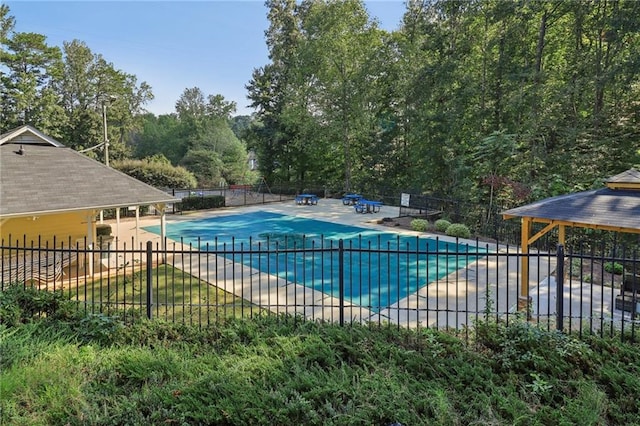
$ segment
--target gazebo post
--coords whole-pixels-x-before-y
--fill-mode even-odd
[[[562,225],[562,224],[558,226],[558,243],[563,245],[564,247],[565,243],[565,229],[566,229],[565,225]]]
[[[530,304],[529,297],[529,240],[532,227],[531,219],[527,217],[522,217],[521,236],[521,275],[520,290],[518,300],[518,310],[526,312],[529,317],[529,308]]]

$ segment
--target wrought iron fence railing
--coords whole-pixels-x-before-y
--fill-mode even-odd
[[[385,324],[396,327],[428,327],[469,331],[477,321],[509,321],[522,316],[541,327],[572,333],[618,334],[635,338],[640,311],[640,264],[635,252],[622,257],[597,256],[590,252],[566,252],[561,246],[554,252],[534,251],[524,255],[514,246],[460,240],[455,243],[419,238],[385,241],[308,239],[304,236],[237,243],[196,246],[171,243],[165,251],[149,242],[138,247],[114,244],[118,249],[103,250],[80,247],[39,248],[3,244],[0,248],[0,269],[3,289],[14,283],[64,292],[83,312],[122,316],[126,323],[144,317],[204,326],[225,317],[287,314],[314,320],[348,324],[354,322]],[[522,262],[528,262],[528,276],[522,277]]]

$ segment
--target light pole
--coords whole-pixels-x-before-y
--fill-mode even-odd
[[[108,149],[109,145],[107,129],[107,117],[106,113],[107,109],[106,101],[103,101],[102,106],[103,129],[104,151],[105,160],[105,164],[108,168],[109,166],[109,153]]]
[[[105,165],[109,168],[109,144],[107,126],[107,103],[111,104],[110,103],[117,99],[116,95],[111,95],[102,100],[102,106],[103,130],[104,153],[105,159]]]

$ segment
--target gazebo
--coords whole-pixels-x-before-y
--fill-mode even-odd
[[[565,244],[565,230],[567,226],[630,233],[640,234],[640,171],[631,169],[607,179],[603,188],[558,196],[545,199],[523,206],[507,210],[502,213],[503,219],[521,218],[521,250],[523,255],[521,259],[521,281],[519,295],[519,300],[526,304],[529,299],[529,260],[527,256],[530,245],[543,236],[557,227],[559,244]],[[534,223],[547,224],[539,231],[532,235]]]

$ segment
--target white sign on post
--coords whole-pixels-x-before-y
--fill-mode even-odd
[[[400,201],[401,206],[405,207],[409,207],[410,199],[410,194],[404,193],[402,193],[401,196],[401,203]]]

